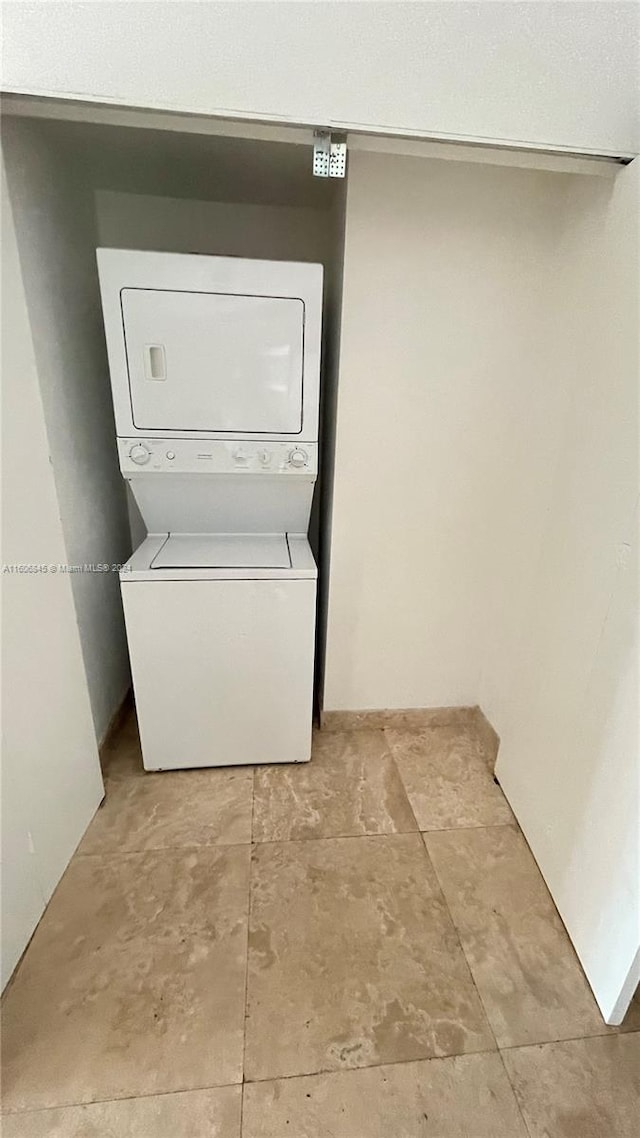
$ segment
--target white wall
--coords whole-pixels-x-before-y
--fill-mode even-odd
[[[518,593],[519,574],[540,538],[552,459],[556,454],[558,412],[567,396],[553,364],[549,328],[554,313],[548,302],[568,176],[360,153],[351,156],[348,191],[326,675],[324,702],[326,710],[476,704],[489,624],[488,609],[496,543],[506,543],[510,586]],[[526,463],[511,428],[525,422],[535,445]],[[505,497],[519,507],[506,510]]]
[[[4,86],[7,90],[194,112],[401,131],[599,152],[636,153],[640,147],[637,108],[638,7],[630,3],[503,2],[413,3],[193,3],[183,2],[127,3],[125,19],[121,2],[68,2],[4,4]]]
[[[196,252],[215,255],[287,260],[324,261],[327,255],[327,222],[322,211],[300,207],[228,202],[205,201],[99,190],[95,195],[99,244],[103,246],[181,252]]]
[[[343,313],[324,707],[330,710],[480,703],[502,738],[497,773],[538,861],[607,1021],[617,1022],[638,978],[640,954],[640,782],[637,605],[639,220],[637,163],[608,180],[352,154],[347,205]]]
[[[518,630],[486,659],[481,694],[483,705],[502,737],[497,772],[540,865],[606,1018],[613,1023],[625,1011],[618,1001],[622,981],[640,950],[640,769],[638,686],[638,581],[637,572],[638,498],[639,266],[640,170],[637,162],[619,175],[614,186],[576,182],[570,200],[570,222],[562,243],[555,297],[562,298],[565,341],[561,364],[573,387],[564,421],[544,532],[531,579],[516,605],[496,566],[496,588],[503,597],[505,620]]]
[[[96,232],[92,190],[71,152],[58,145],[43,126],[23,120],[6,120],[3,130],[6,163],[50,447],[68,558],[76,566],[125,562],[131,550],[124,487],[117,464],[114,424],[95,263]],[[130,683],[128,659],[117,572],[82,572],[75,573],[71,580],[96,734],[100,742]]]
[[[2,778],[2,988],[8,980],[65,867],[103,795],[103,789],[69,576],[62,574],[12,574],[3,572],[2,700],[3,704]],[[34,353],[3,165],[2,182],[3,253],[2,257],[3,517],[2,544],[3,564],[60,564],[67,560],[39,390]]]

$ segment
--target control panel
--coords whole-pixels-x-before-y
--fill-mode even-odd
[[[126,474],[156,471],[180,473],[211,473],[222,474],[239,473],[317,476],[317,443],[302,443],[204,440],[187,440],[180,438],[154,439],[118,438],[118,447],[121,471]]]

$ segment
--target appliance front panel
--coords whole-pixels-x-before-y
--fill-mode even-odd
[[[253,534],[296,532],[307,533],[315,481],[314,477],[268,475],[263,477],[250,475],[184,474],[161,474],[150,472],[128,477],[129,485],[149,533],[161,532],[203,534],[218,533]]]
[[[140,431],[297,435],[302,431],[304,326],[305,305],[301,299],[264,296],[132,288],[123,288],[120,294],[133,424]]]
[[[323,270],[320,264],[99,248],[97,258],[117,434],[125,439],[224,440],[313,444],[318,440],[318,424]]]
[[[149,770],[309,761],[311,749],[316,587],[314,580],[198,580],[121,583],[144,765]]]

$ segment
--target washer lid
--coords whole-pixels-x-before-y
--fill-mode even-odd
[[[170,534],[151,562],[150,569],[240,568],[291,568],[291,559],[286,534]]]

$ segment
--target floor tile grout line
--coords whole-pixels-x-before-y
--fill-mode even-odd
[[[482,1049],[478,1050],[408,1059],[395,1060],[358,1067],[323,1068],[313,1071],[290,1074],[271,1075],[263,1078],[249,1079],[240,1083],[207,1085],[190,1088],[182,1088],[145,1094],[121,1096],[121,1097],[52,1105],[44,1107],[25,1108],[3,1112],[7,1115],[17,1115],[39,1113],[51,1110],[64,1109],[115,1102],[121,1102],[139,1098],[151,1098],[162,1095],[180,1094],[192,1091],[215,1090],[230,1086],[242,1088],[246,1085],[253,1085],[338,1074],[346,1074],[416,1063],[448,1061],[466,1056],[485,1055],[496,1055],[496,1048]]]
[[[463,833],[489,829],[514,829],[519,830],[519,826],[515,820],[511,822],[500,822],[482,823],[474,825],[456,826],[444,827],[429,829],[421,829],[420,833],[426,836],[433,834],[446,833]]]
[[[379,1070],[388,1067],[395,1067],[411,1064],[449,1061],[461,1058],[481,1055],[486,1056],[496,1055],[498,1050],[497,1048],[484,1048],[472,1051],[456,1052],[445,1055],[435,1055],[405,1059],[389,1060],[384,1063],[375,1063],[364,1066],[354,1067],[325,1067],[314,1071],[291,1074],[270,1075],[258,1078],[247,1079],[245,1085],[248,1086],[322,1076],[344,1074],[354,1074],[361,1071]]]
[[[45,1106],[10,1109],[3,1108],[0,1112],[0,1121],[7,1117],[40,1114],[57,1110],[70,1110],[85,1107],[122,1103],[145,1099],[162,1098],[177,1095],[223,1090],[234,1088],[241,1089],[242,1083],[205,1084],[192,1087],[170,1089],[124,1095],[116,1097],[69,1102]]]
[[[508,1071],[502,1051],[499,1047],[498,1052],[501,1065],[505,1073],[505,1076],[511,1089],[518,1113],[522,1121],[524,1134],[531,1138],[536,1138],[530,1129],[522,1109],[519,1098]]]
[[[572,939],[569,934],[566,925],[527,838],[527,837],[514,814],[511,823],[498,823],[480,827],[460,827],[445,831],[421,831],[423,840],[431,834],[447,832],[474,832],[480,829],[511,829],[515,830],[527,849],[538,877],[549,901],[554,914],[558,918],[571,953],[584,982],[585,989],[593,995],[582,964]],[[574,1038],[591,1038],[595,1036],[587,1035]]]
[[[570,1043],[587,1042],[597,1039],[613,1039],[640,1036],[640,1028],[628,1030],[623,1030],[619,1027],[612,1027],[603,1023],[603,1030],[596,1033],[543,1040],[536,1040],[524,1043],[499,1045],[500,1052],[508,1052],[537,1047],[544,1047]]]
[[[117,849],[94,852],[75,853],[69,865],[77,860],[122,858],[133,857],[140,857],[145,855],[156,854],[178,855],[195,854],[206,851],[220,851],[232,849],[239,849],[251,847],[251,841],[244,842],[210,843],[195,845],[152,847],[144,849],[137,849],[127,850]]]
[[[524,1044],[501,1046],[498,1041],[484,1001],[469,961],[467,955],[458,926],[453,916],[444,887],[429,853],[423,832],[421,832],[424,847],[440,888],[447,910],[449,914],[474,987],[476,991],[495,1042],[508,1082],[513,1094],[526,1134],[532,1136],[521,1108],[518,1098],[503,1057],[503,1052],[533,1046],[550,1046],[557,1043],[574,1042],[596,1038],[610,1038],[614,1035],[637,1034],[633,1032],[602,1032],[597,1035],[579,1036],[568,1039],[558,1039],[541,1041]]]
[[[2,1111],[1,1116],[7,1117],[43,1113],[55,1110],[66,1110],[89,1106],[123,1102],[139,1099],[151,1098],[235,1088],[242,1090],[244,1085],[251,1085],[342,1074],[355,1074],[360,1072],[420,1063],[439,1063],[472,1056],[490,1056],[500,1054],[504,1051],[518,1050],[531,1047],[549,1047],[559,1043],[579,1042],[594,1039],[640,1036],[640,1031],[634,1031],[550,1040],[534,1043],[491,1048],[418,1058],[396,1060],[356,1067],[325,1068],[315,1071],[286,1075],[277,1075],[235,1083],[217,1083],[145,1093],[121,1096],[114,1098],[87,1100],[36,1107],[27,1107]]]
[[[486,829],[516,829],[521,832],[516,821],[501,823],[492,823],[427,830],[414,829],[379,831],[368,831],[364,833],[340,833],[303,837],[294,837],[253,840],[241,842],[214,842],[195,845],[180,845],[156,846],[140,849],[124,850],[120,848],[98,851],[76,851],[72,856],[72,861],[88,858],[141,856],[147,854],[172,854],[253,846],[337,840],[371,838],[391,838],[413,834],[428,836],[432,834],[473,832]]]
[[[254,840],[254,846],[286,846],[290,843],[315,842],[328,842],[336,840],[363,838],[399,838],[403,835],[412,834],[419,834],[420,830],[370,830],[363,834],[319,834],[313,838],[270,838]]]
[[[249,983],[249,965],[252,891],[254,850],[253,836],[254,832],[255,798],[255,789],[256,773],[254,767],[252,775],[252,794],[251,807],[249,873],[248,881],[246,954],[244,992],[243,1003],[243,1019],[241,1100],[240,1109],[240,1127],[239,1138],[242,1138],[244,1127],[245,1081],[245,1069],[247,1034]]]
[[[423,833],[421,832],[422,839],[426,854],[440,888],[444,902],[455,932],[457,940],[468,970],[472,984],[484,1013],[488,1026],[496,1045],[496,1050],[508,1084],[511,1089],[518,1114],[521,1119],[523,1127],[523,1134],[533,1138],[523,1113],[519,1100],[505,1064],[495,1031],[466,952],[458,926],[455,920],[442,882],[438,874],[437,869],[430,855]]]
[[[409,830],[371,831],[357,834],[339,833],[324,835],[319,835],[315,837],[301,837],[279,838],[255,841],[254,846],[272,845],[301,844],[339,840],[353,840],[377,838],[382,839],[413,835],[419,835],[419,830]]]
[[[508,822],[469,826],[444,827],[440,830],[420,830],[396,759],[386,738],[386,730],[383,726],[382,731],[387,751],[396,771],[408,802],[411,815],[416,822],[415,830],[320,835],[303,838],[282,838],[263,843],[254,841],[255,788],[256,770],[264,768],[252,767],[250,837],[248,842],[218,842],[206,845],[153,847],[149,849],[90,853],[75,852],[74,858],[103,858],[115,855],[124,857],[148,854],[169,854],[196,853],[202,850],[233,848],[250,846],[251,853],[261,845],[325,841],[367,837],[372,838],[400,837],[415,833],[419,836],[441,892],[458,940],[492,1035],[496,1039],[494,1031],[472,971],[444,890],[427,848],[426,839],[432,834],[466,832],[487,829],[520,829],[515,818]],[[212,1084],[202,1087],[193,1087],[125,1096],[125,1098],[94,1100],[105,1103],[163,1095],[181,1094],[218,1089],[222,1087],[239,1086],[241,1097],[241,1128],[244,1124],[243,1114],[245,1082],[257,1083],[328,1075],[395,1066],[401,1063],[429,1062],[477,1054],[499,1054],[513,1090],[502,1052],[532,1047],[541,1047],[599,1038],[610,1038],[614,1035],[638,1035],[640,1031],[618,1032],[606,1029],[595,1035],[582,1035],[564,1039],[553,1039],[501,1046],[496,1042],[496,1048],[469,1052],[459,1052],[449,1056],[435,1056],[373,1064],[364,1067],[346,1068],[341,1067],[290,1075],[272,1076],[268,1078],[245,1080],[244,1060],[248,1003],[249,947],[249,929],[252,899],[252,855],[249,867],[247,913],[247,950],[245,975],[242,1077],[241,1083]],[[79,1107],[93,1104],[84,1102],[8,1111],[9,1115]]]
[[[391,839],[411,836],[420,838],[421,834],[420,830],[402,830],[400,831],[370,832],[358,834],[334,834],[305,838],[293,838],[271,839],[263,841],[254,841],[252,844],[255,849],[261,846],[299,844],[311,844],[316,842],[343,841],[353,841],[367,839]]]
[[[472,983],[483,1011],[497,1050],[499,1050],[499,1046],[495,1031],[477,983],[463,943],[460,931],[454,917],[443,885],[434,862],[431,857],[424,836],[421,831],[421,837],[427,858],[434,874],[444,901],[445,907],[450,919]]]
[[[386,729],[383,727],[382,732],[385,745],[405,796],[411,816],[416,824],[416,829],[419,834],[420,831],[419,824],[406,786],[398,763],[397,763],[395,755],[386,734]]]
[[[407,788],[403,778],[401,766],[386,734],[387,730],[395,730],[384,726],[382,730],[385,744],[393,762],[410,807],[411,811],[420,833],[454,832],[458,830],[484,829],[493,826],[503,826],[514,825],[519,826],[501,787],[497,784],[507,805],[511,812],[512,817],[510,822],[494,823],[481,823],[476,825],[445,827],[439,827],[429,830],[422,830],[418,823],[417,817]],[[489,764],[485,764],[495,782],[496,780],[494,771]]]
[[[252,776],[251,801],[250,839],[250,843],[254,845],[254,832],[255,810],[256,790],[255,786],[256,776],[256,769],[253,767]]]
[[[484,1049],[418,1058],[395,1060],[358,1067],[321,1068],[315,1071],[276,1075],[247,1080],[240,1083],[210,1084],[195,1087],[183,1088],[110,1098],[76,1102],[71,1102],[46,1106],[2,1111],[5,1116],[32,1114],[55,1110],[65,1110],[80,1107],[130,1101],[136,1099],[150,1098],[234,1087],[242,1088],[246,1085],[254,1085],[329,1075],[346,1074],[410,1064],[448,1061],[467,1056],[496,1055],[496,1048]]]

